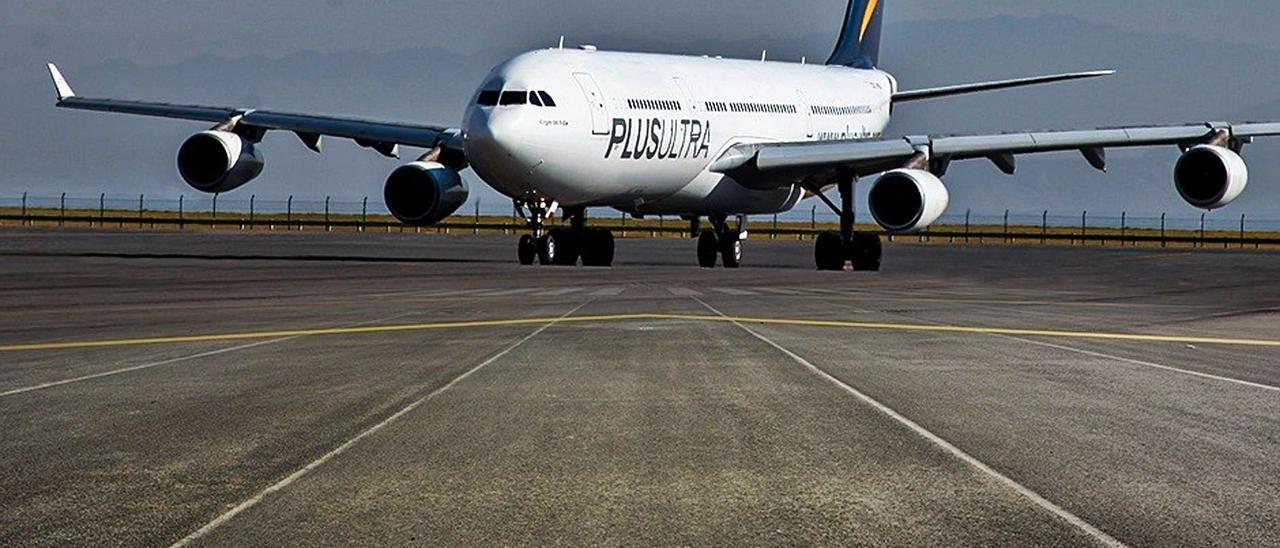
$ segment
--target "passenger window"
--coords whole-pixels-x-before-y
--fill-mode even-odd
[[[556,107],[556,104],[552,97],[545,91],[537,91],[538,94],[542,101],[542,104],[547,107]]]
[[[523,105],[527,104],[528,98],[528,94],[523,91],[506,91],[501,94],[500,105],[504,106]]]
[[[534,105],[539,107],[544,106],[540,98],[536,92],[531,91],[529,94],[529,102]]]
[[[477,101],[477,104],[481,106],[487,106],[491,107],[497,105],[499,101],[500,92],[495,90],[486,90],[481,92]]]

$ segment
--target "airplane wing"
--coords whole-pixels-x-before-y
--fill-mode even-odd
[[[320,153],[322,136],[351,139],[362,146],[372,148],[386,156],[398,157],[398,145],[432,149],[438,146],[461,151],[460,130],[440,126],[385,122],[355,118],[291,113],[243,108],[203,106],[78,97],[56,66],[50,63],[48,67],[58,94],[57,106],[64,108],[168,118],[233,125],[237,131],[260,135],[266,131],[277,130],[294,132],[312,150]]]
[[[1094,168],[1105,171],[1107,148],[1173,145],[1188,148],[1203,144],[1213,144],[1238,149],[1255,137],[1280,136],[1280,121],[1236,124],[1215,123],[1085,130],[962,136],[911,136],[899,139],[878,140],[745,144],[731,148],[710,166],[712,171],[731,175],[753,188],[774,188],[804,180],[842,172],[861,177],[903,167],[910,164],[944,174],[951,160],[988,159],[1009,175],[1016,170],[1015,156],[1024,154],[1069,151],[1080,151]]]
[[[898,92],[894,93],[892,99],[894,103],[900,103],[960,95],[1055,83],[1114,75],[1117,71],[1111,70],[1094,71],[1051,75],[1026,78],[968,84]]]

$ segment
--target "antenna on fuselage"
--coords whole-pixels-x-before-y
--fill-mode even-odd
[[[765,62],[767,59],[767,50],[768,49],[762,51],[762,53],[761,62]]]
[[[559,40],[558,49],[564,49],[566,37],[562,35]]]

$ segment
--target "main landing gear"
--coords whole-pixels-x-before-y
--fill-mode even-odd
[[[882,246],[879,236],[875,234],[854,232],[854,176],[842,176],[838,186],[841,202],[839,208],[820,192],[816,193],[828,206],[840,216],[840,233],[831,232],[820,234],[815,244],[815,259],[818,270],[829,271],[842,271],[850,262],[854,271],[879,271],[881,266]]]
[[[532,233],[521,236],[518,247],[519,262],[523,265],[532,265],[536,262],[541,265],[576,266],[580,259],[583,266],[592,267],[611,267],[614,260],[615,245],[613,233],[608,230],[586,228],[585,208],[576,208],[564,210],[571,226],[546,228],[546,221],[555,208],[555,204],[539,204],[528,207],[526,216]]]
[[[741,267],[743,252],[743,243],[746,233],[746,216],[738,216],[736,226],[730,226],[727,216],[721,215],[714,215],[709,218],[713,228],[709,230],[697,230],[698,221],[694,221],[695,228],[694,233],[698,233],[697,253],[699,266],[703,268],[715,268],[719,257],[725,268],[734,269]]]

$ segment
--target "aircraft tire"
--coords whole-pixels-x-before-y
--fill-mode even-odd
[[[842,271],[845,265],[847,254],[840,235],[833,232],[820,233],[815,244],[815,261],[819,271]]]
[[[723,266],[727,269],[735,269],[740,268],[743,255],[743,243],[736,233],[721,239],[721,249],[720,249]]]
[[[518,258],[520,264],[526,266],[533,265],[538,255],[538,244],[532,235],[523,235],[520,239],[518,246]]]
[[[588,267],[612,267],[615,253],[615,241],[612,232],[608,230],[594,229],[585,232],[581,250],[582,265]]]
[[[854,244],[851,257],[855,271],[877,272],[881,269],[882,253],[883,255],[882,243],[878,235],[867,233],[856,233],[854,239]]]
[[[719,238],[713,231],[705,230],[699,234],[697,252],[699,266],[703,268],[715,268],[719,251]]]

